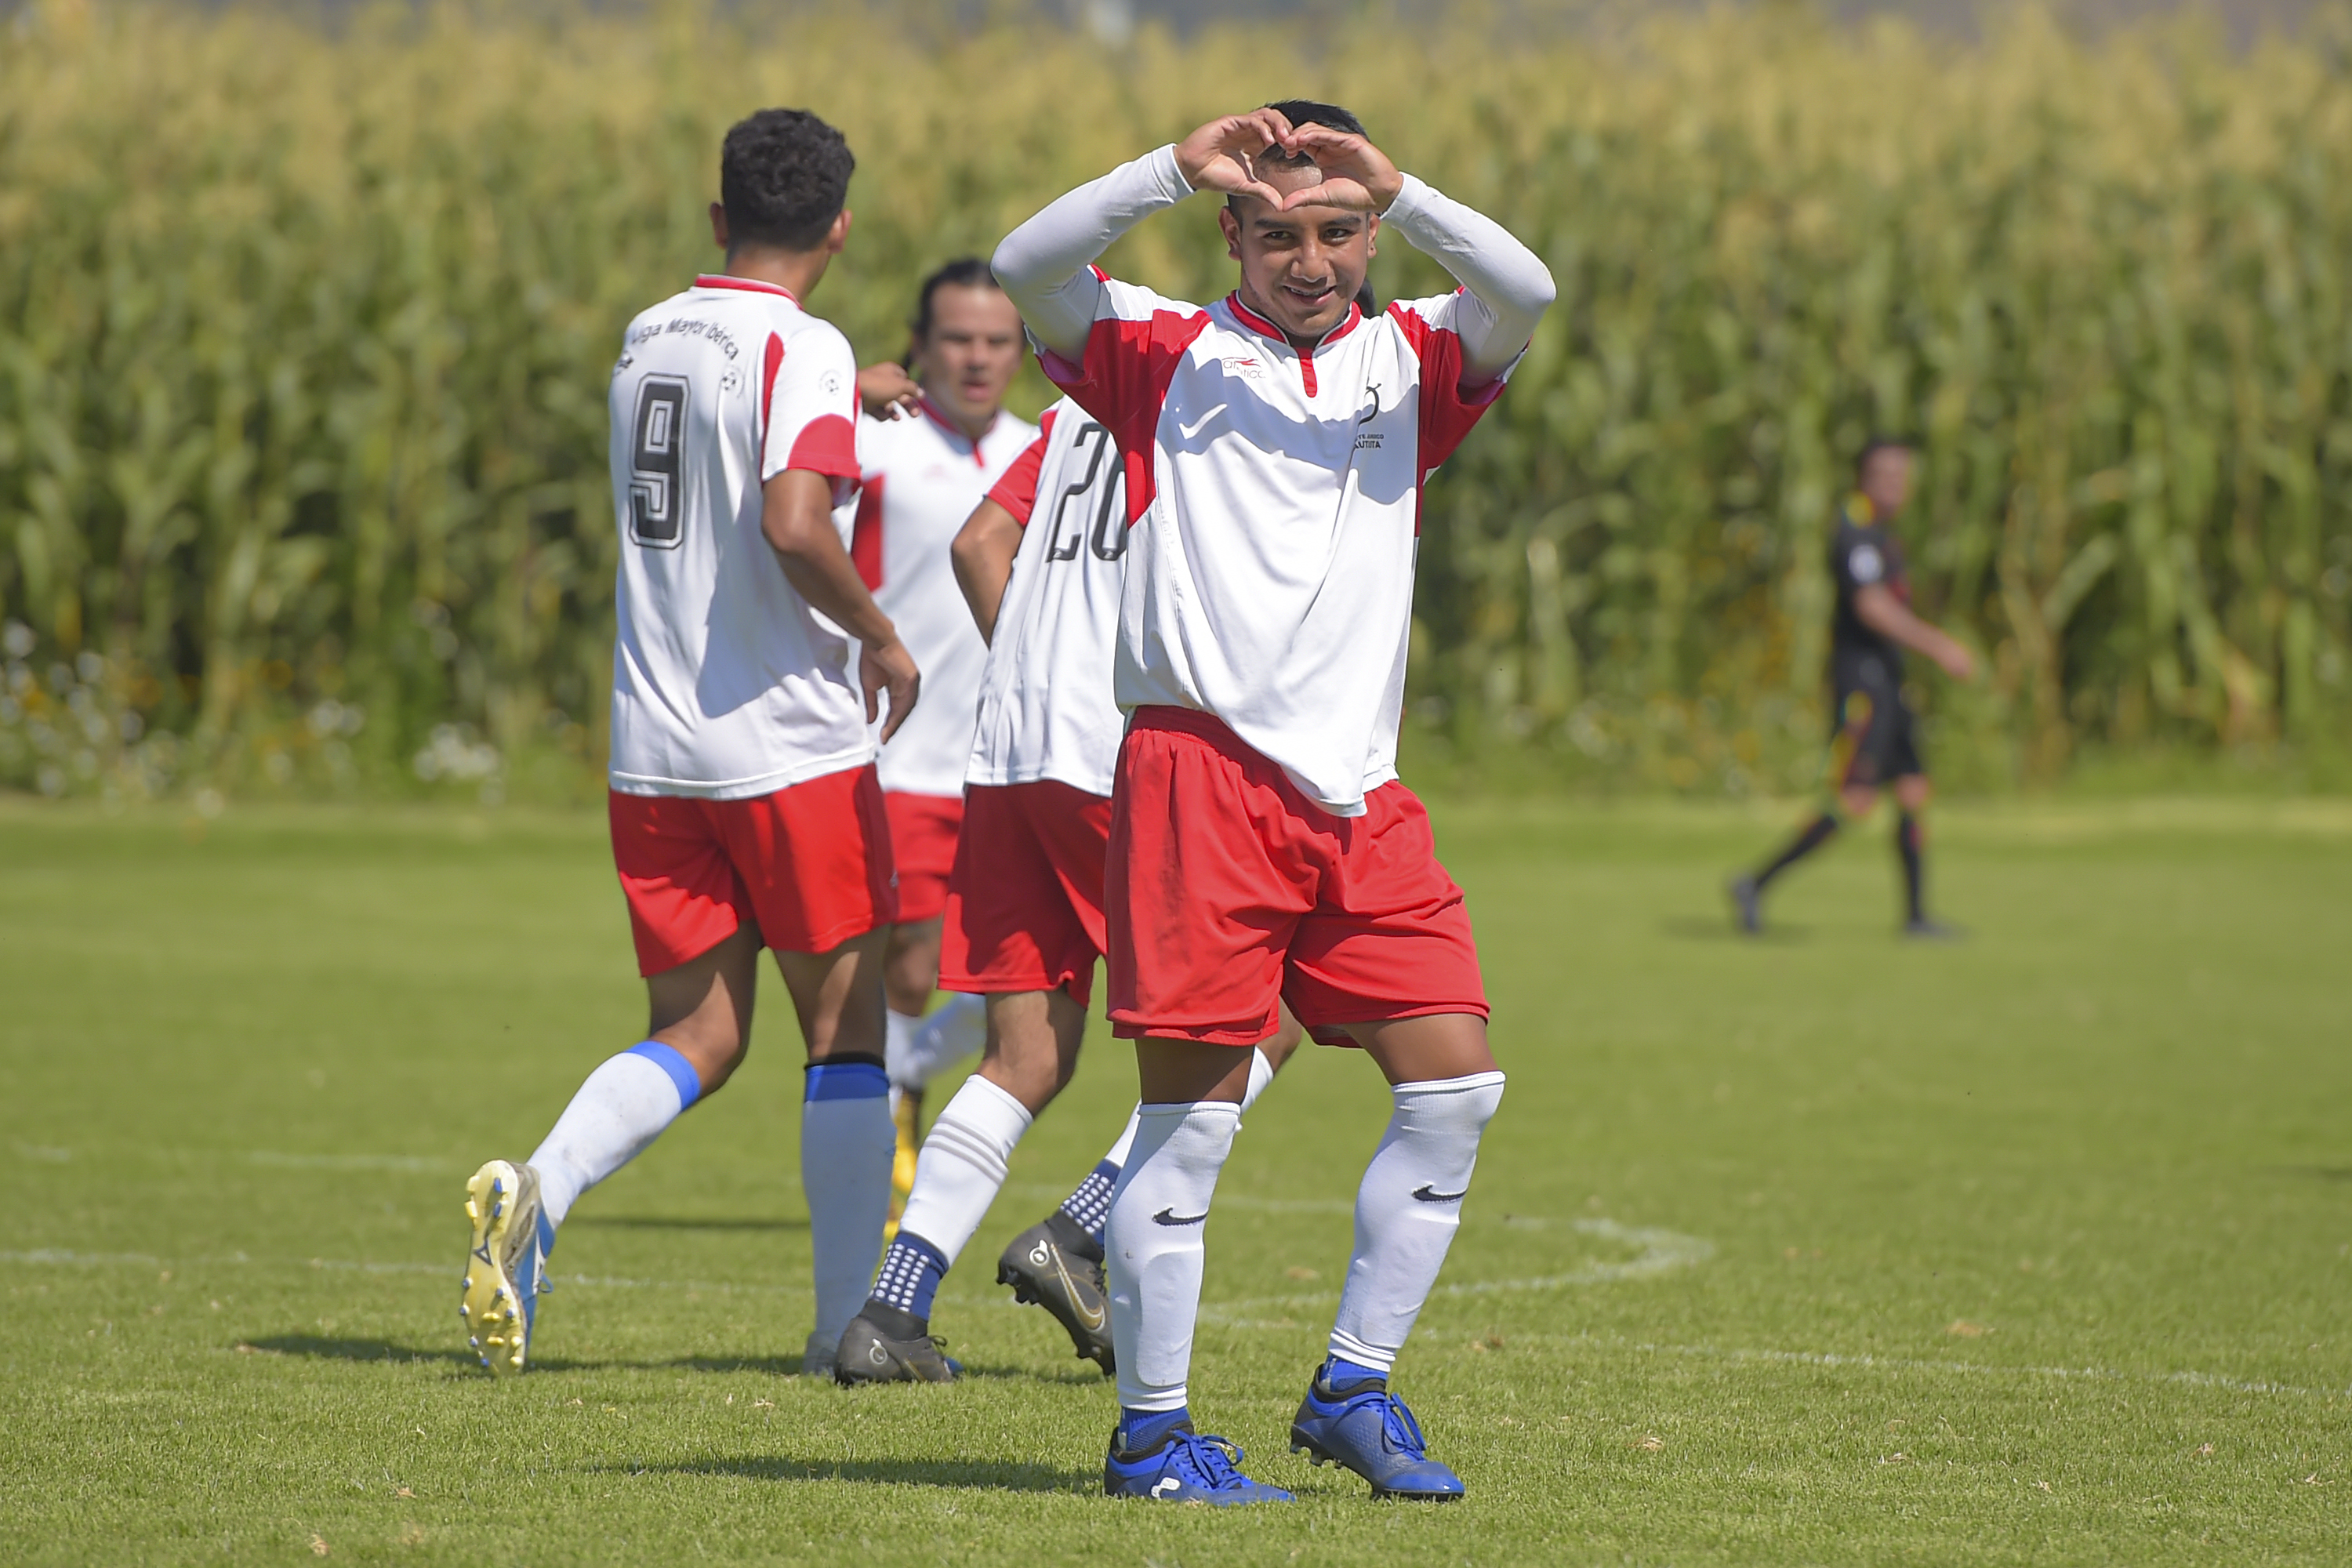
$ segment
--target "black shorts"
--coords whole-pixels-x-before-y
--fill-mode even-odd
[[[1917,744],[1915,718],[1895,683],[1872,660],[1869,672],[1881,678],[1841,683],[1835,688],[1831,771],[1837,788],[1874,787],[1906,776],[1926,773]]]

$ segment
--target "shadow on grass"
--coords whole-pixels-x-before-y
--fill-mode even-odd
[[[1727,917],[1679,916],[1662,921],[1659,930],[1666,936],[1681,940],[1792,945],[1810,941],[1811,928],[1777,922],[1766,926],[1760,932],[1749,933],[1739,931]]]
[[[479,1372],[478,1358],[468,1350],[447,1347],[426,1348],[379,1339],[344,1339],[299,1334],[285,1334],[236,1342],[230,1348],[245,1354],[300,1357],[322,1361],[446,1366],[472,1374]],[[713,1374],[752,1373],[782,1378],[803,1376],[799,1355],[753,1356],[696,1355],[639,1360],[615,1358],[583,1360],[553,1356],[532,1356],[530,1370],[541,1375],[578,1372],[679,1371]],[[1106,1381],[1088,1365],[1077,1370],[1042,1373],[1024,1366],[973,1364],[961,1368],[965,1380],[1019,1381],[1098,1387]]]
[[[666,1465],[599,1468],[627,1473],[724,1477],[778,1482],[837,1480],[868,1485],[977,1489],[1022,1492],[1099,1492],[1099,1473],[1063,1469],[1041,1464],[1006,1461],[961,1462],[950,1460],[841,1460],[795,1458],[787,1456],[717,1458]]]
[[[770,1232],[779,1231],[806,1231],[810,1226],[806,1217],[788,1218],[750,1218],[608,1215],[587,1215],[573,1216],[567,1224],[583,1226],[640,1229]]]
[[[439,1347],[425,1349],[383,1340],[342,1339],[289,1333],[237,1342],[232,1348],[242,1353],[299,1356],[313,1359],[369,1363],[476,1364],[476,1357],[468,1351]]]

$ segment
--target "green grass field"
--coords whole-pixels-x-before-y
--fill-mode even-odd
[[[1352,1185],[1386,1113],[1376,1075],[1350,1053],[1307,1050],[1250,1116],[1213,1219],[1194,1408],[1301,1502],[1237,1514],[1106,1502],[1097,1489],[1113,1395],[1044,1315],[1001,1300],[990,1262],[1097,1156],[1133,1095],[1132,1066],[1107,1042],[1019,1152],[1009,1191],[942,1293],[935,1324],[971,1369],[961,1386],[846,1392],[788,1375],[808,1326],[806,1229],[796,1178],[799,1046],[772,974],[754,1055],[732,1085],[580,1207],[564,1236],[530,1376],[497,1385],[459,1353],[460,1183],[486,1154],[524,1155],[589,1068],[635,1037],[642,1004],[597,817],[234,811],[214,823],[0,805],[0,1560],[23,1561],[815,1562],[2341,1563],[2352,1556],[2352,805],[2149,802],[1965,807],[1938,815],[1934,867],[1943,906],[1977,934],[1951,949],[1898,945],[1883,830],[1790,882],[1769,941],[1728,937],[1717,884],[1781,830],[1786,814],[1657,806],[1457,806],[1439,811],[1440,844],[1474,902],[1511,1091],[1489,1137],[1459,1242],[1398,1377],[1472,1496],[1450,1510],[1383,1504],[1283,1450],[1345,1264]]]

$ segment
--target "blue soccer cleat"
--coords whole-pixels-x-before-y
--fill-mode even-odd
[[[1124,1450],[1125,1428],[1116,1429],[1104,1467],[1105,1495],[1223,1506],[1294,1500],[1289,1492],[1254,1481],[1236,1468],[1244,1451],[1223,1436],[1197,1435],[1187,1424],[1170,1430],[1157,1447],[1141,1454]]]
[[[467,1184],[466,1209],[472,1231],[459,1310],[468,1331],[469,1346],[484,1366],[501,1377],[524,1371],[539,1295],[548,1289],[543,1266],[554,1237],[540,1203],[538,1175],[530,1165],[494,1160],[485,1164]]]
[[[1392,1497],[1433,1501],[1452,1500],[1465,1495],[1465,1486],[1450,1468],[1427,1457],[1423,1436],[1408,1405],[1389,1392],[1384,1380],[1354,1384],[1343,1391],[1329,1390],[1318,1370],[1291,1427],[1292,1452],[1305,1452],[1312,1464],[1337,1463],[1370,1481],[1374,1498]]]

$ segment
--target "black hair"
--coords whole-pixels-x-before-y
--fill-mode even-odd
[[[1916,444],[1906,437],[1885,433],[1874,433],[1867,437],[1854,461],[1854,476],[1858,481],[1866,470],[1871,458],[1879,452],[1886,450],[1898,450],[1909,453],[1916,452]]]
[[[1362,124],[1352,112],[1342,107],[1308,100],[1290,100],[1270,103],[1265,106],[1283,115],[1294,128],[1305,124],[1314,124],[1359,136],[1369,135]]]
[[[1362,124],[1351,111],[1339,106],[1302,99],[1277,101],[1263,106],[1282,114],[1293,127],[1313,124],[1359,136],[1368,136]],[[1302,153],[1294,157],[1270,147],[1273,156],[1265,161],[1289,168],[1297,168],[1312,162],[1311,156]],[[1228,195],[1227,205],[1239,213],[1236,197]]]
[[[822,243],[843,209],[856,161],[840,132],[810,111],[788,109],[764,109],[751,115],[729,130],[721,152],[721,202],[726,212],[730,248],[746,245],[770,246],[794,251],[809,251]]]
[[[987,262],[976,257],[965,257],[948,261],[924,279],[920,287],[917,312],[909,322],[910,332],[919,341],[928,337],[933,324],[934,296],[940,288],[950,286],[996,289],[1001,289]]]
[[[1368,276],[1355,295],[1355,302],[1361,315],[1368,318],[1381,313],[1377,297]]]

